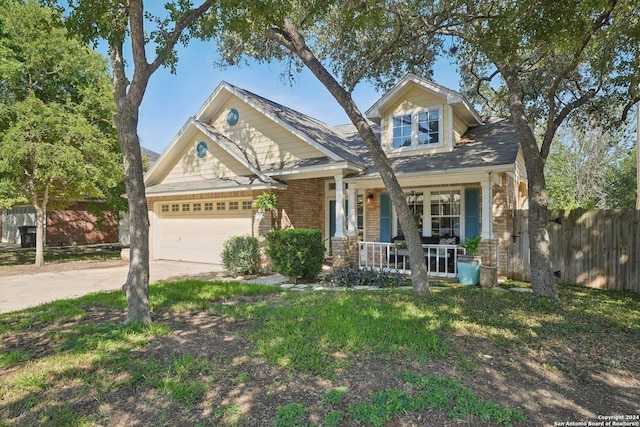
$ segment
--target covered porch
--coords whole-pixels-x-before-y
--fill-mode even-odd
[[[396,243],[372,242],[358,242],[358,268],[371,270],[405,274],[411,274],[411,263],[408,254],[408,250]],[[458,255],[466,253],[464,249],[452,244],[423,244],[423,249],[427,270],[430,277],[455,278],[458,276],[457,265],[457,259]]]
[[[401,177],[400,181],[412,213],[418,224],[427,270],[431,277],[454,278],[458,277],[457,258],[466,251],[457,245],[469,237],[482,236],[481,251],[486,264],[496,265],[498,256],[496,251],[497,243],[494,233],[496,218],[494,214],[505,195],[500,185],[501,178],[490,172],[478,173],[462,173],[428,177]],[[407,274],[411,274],[411,264],[401,228],[398,222],[388,194],[379,180],[345,178],[338,174],[334,179],[335,191],[327,195],[327,212],[331,226],[327,230],[330,236],[334,265]]]

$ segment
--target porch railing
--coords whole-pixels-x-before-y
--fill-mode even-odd
[[[393,243],[369,242],[359,242],[359,268],[407,274],[411,274],[411,264],[407,249],[399,248]],[[464,254],[465,250],[455,245],[425,244],[423,248],[427,270],[430,276],[445,277],[457,277],[457,258],[459,254]]]

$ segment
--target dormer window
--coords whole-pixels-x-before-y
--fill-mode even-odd
[[[437,147],[442,145],[442,126],[441,122],[442,114],[442,110],[440,106],[431,108],[414,111],[408,114],[401,114],[393,116],[391,122],[392,129],[391,144],[392,150],[396,150],[410,148],[424,148]]]

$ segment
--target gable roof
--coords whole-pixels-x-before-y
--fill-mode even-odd
[[[222,100],[221,93],[227,91],[233,94],[263,114],[326,155],[330,159],[337,161],[347,161],[363,167],[358,157],[345,146],[342,138],[332,127],[321,121],[248,91],[223,81],[218,87],[214,93],[196,115],[196,119],[202,120],[211,113],[211,108],[218,108],[221,103],[214,101],[216,97]]]
[[[466,122],[467,126],[471,127],[479,125],[483,123],[482,119],[469,102],[462,94],[435,83],[425,78],[413,74],[409,74],[402,79],[390,90],[384,95],[371,107],[366,111],[365,116],[376,123],[380,123],[384,111],[393,103],[400,98],[412,87],[417,86],[445,100],[447,104],[451,105],[456,114]]]
[[[341,133],[325,123],[297,111],[235,86],[223,81],[209,97],[195,116],[189,119],[145,176],[145,183],[150,186],[156,185],[164,170],[180,155],[183,145],[180,141],[187,140],[197,131],[201,131],[247,168],[248,172],[264,183],[271,183],[275,181],[263,172],[268,171],[273,174],[277,174],[285,169],[291,169],[303,167],[316,167],[324,165],[338,166],[356,171],[364,169],[365,165],[358,154],[353,152],[346,144]],[[207,122],[225,103],[232,94],[320,152],[324,157],[295,162],[283,162],[267,165],[259,165],[253,155],[247,150],[243,150],[233,141]]]
[[[229,191],[236,189],[286,188],[286,183],[278,180],[294,174],[296,178],[326,176],[337,173],[344,174],[346,179],[355,181],[381,178],[377,168],[373,163],[369,152],[354,125],[350,124],[333,127],[297,111],[262,97],[244,89],[222,82],[200,109],[195,117],[189,119],[145,177],[148,194],[179,194],[215,191]],[[452,151],[431,153],[407,153],[389,158],[392,167],[398,176],[412,176],[451,172],[459,173],[465,170],[510,170],[514,168],[520,148],[511,122],[506,120],[495,121],[485,124],[462,95],[419,77],[410,74],[366,112],[373,119],[417,84],[445,99],[452,105],[456,114],[465,113],[472,125],[456,144]],[[260,113],[317,150],[319,156],[305,159],[289,160],[259,165],[254,153],[234,141],[208,122],[224,107],[231,96],[235,96]],[[195,181],[161,184],[164,171],[171,166],[182,152],[186,141],[201,132],[245,168],[246,172],[230,178],[203,179]],[[380,138],[380,128],[377,122],[369,122],[373,130]]]
[[[407,156],[398,156],[389,158],[389,162],[397,175],[405,175],[437,173],[475,168],[488,168],[513,167],[516,161],[520,147],[512,123],[508,120],[497,120],[468,130],[462,137],[451,152],[445,152]],[[367,170],[349,177],[357,179],[380,178],[379,172],[368,154],[362,159],[369,164]]]

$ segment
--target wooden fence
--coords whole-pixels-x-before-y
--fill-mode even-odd
[[[551,254],[554,271],[559,272],[558,283],[570,284],[614,290],[631,290],[640,293],[640,210],[587,210],[577,209],[570,211],[562,211],[554,210],[549,212],[549,231],[551,243]],[[529,257],[529,241],[527,229],[529,212],[525,210],[509,211],[508,276],[516,280],[531,281]]]

